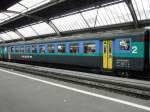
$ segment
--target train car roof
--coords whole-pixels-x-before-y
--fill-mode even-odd
[[[127,35],[130,36],[138,35],[143,34],[148,30],[144,28],[142,28],[140,29],[124,30],[120,30],[110,31],[104,32],[90,33],[80,34],[71,36],[63,37],[57,37],[42,39],[36,39],[28,41],[23,41],[8,43],[4,43],[0,45],[1,46],[6,46],[21,45],[28,44],[26,45],[33,44],[39,44],[51,42],[55,42],[68,41],[75,41],[84,40],[99,39],[115,39],[116,37],[127,36]]]

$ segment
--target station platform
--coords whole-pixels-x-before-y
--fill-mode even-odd
[[[77,85],[73,83],[68,83],[63,81],[51,79],[46,77],[31,74],[17,71],[0,67],[0,112],[149,112],[150,110],[150,100],[146,100],[132,97],[102,90],[86,87],[88,86]]]
[[[38,66],[29,65],[16,63],[6,62],[1,61],[0,64],[1,67],[3,67],[16,70],[23,72],[30,73],[38,75],[43,76],[60,79],[62,80],[69,81],[86,85],[89,85],[97,88],[105,88],[105,89],[118,91],[122,93],[135,95],[146,98],[146,99],[150,99],[150,81],[146,81],[133,79],[123,78],[110,76],[106,76],[98,74],[86,73],[74,71],[61,69],[51,68],[44,67]]]

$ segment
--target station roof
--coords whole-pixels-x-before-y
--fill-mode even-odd
[[[4,42],[21,39],[25,40],[30,38],[37,37],[55,35],[61,36],[61,35],[69,33],[99,30],[99,31],[106,30],[116,29],[129,28],[134,28],[145,27],[150,25],[150,0],[2,0],[0,4],[0,42]]]

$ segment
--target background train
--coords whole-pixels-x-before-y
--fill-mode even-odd
[[[46,40],[20,42],[12,43],[1,44],[0,47],[0,59],[2,60],[9,61],[38,62],[42,62],[43,63],[68,65],[91,68],[92,69],[96,69],[102,72],[103,71],[111,71],[115,73],[130,74],[150,74],[150,41],[149,43],[150,38],[150,34],[149,30],[141,29],[137,29],[135,30],[122,31],[119,33],[114,31],[113,33],[106,33],[88,34],[84,34],[79,36],[75,36],[72,38],[46,39],[48,40],[44,41]]]

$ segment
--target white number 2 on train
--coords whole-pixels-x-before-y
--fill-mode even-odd
[[[138,52],[138,47],[136,46],[132,46],[132,52],[133,54],[137,54]]]

